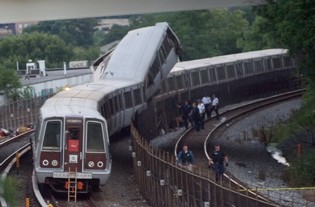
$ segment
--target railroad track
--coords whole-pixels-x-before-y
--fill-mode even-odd
[[[29,204],[34,207],[39,206],[36,200],[32,194],[32,192],[30,188],[31,184],[29,181],[30,176],[26,170],[20,171],[22,165],[27,165],[32,169],[31,148],[30,140],[33,133],[33,129],[27,132],[15,137],[4,139],[0,144],[0,169],[2,174],[1,177],[1,183],[5,183],[8,176],[13,176],[15,180],[15,178],[21,176],[25,178],[21,178],[26,182],[22,194],[24,194],[23,198],[28,199]],[[8,206],[6,201],[3,197],[0,201],[0,206]],[[24,162],[24,157],[29,157],[25,158],[30,162]],[[19,165],[16,164],[19,163]]]
[[[193,166],[192,170],[197,169],[201,169],[200,173],[209,178],[209,169],[207,169],[208,164],[209,156],[208,152],[213,151],[208,149],[209,145],[212,135],[218,131],[223,126],[227,123],[231,124],[242,117],[254,112],[258,110],[261,110],[274,104],[297,98],[301,96],[304,90],[300,90],[292,92],[286,93],[263,99],[247,103],[227,110],[221,113],[220,116],[222,117],[220,121],[212,118],[206,120],[204,129],[197,132],[192,128],[189,129],[180,137],[175,145],[174,152],[173,152],[177,158],[177,152],[179,152],[184,144],[187,144],[191,150],[192,150],[198,161],[195,166]],[[264,201],[274,203],[267,198],[252,191],[246,190],[250,188],[248,188],[240,181],[234,178],[233,179],[233,175],[229,175],[225,174],[225,178],[218,183],[231,189],[246,193],[246,195],[261,199]],[[212,170],[210,170],[210,178],[215,182],[215,176]]]
[[[15,158],[16,153],[30,146],[30,140],[33,134],[34,130],[31,130],[27,132],[14,137],[6,138],[1,140],[0,145],[0,152],[1,150],[0,157],[0,169],[1,171],[14,156]]]

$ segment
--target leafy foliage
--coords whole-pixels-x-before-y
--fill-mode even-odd
[[[94,27],[97,25],[98,21],[96,18],[90,18],[88,19],[77,19],[69,20],[47,21],[41,22],[38,24],[27,28],[23,31],[29,33],[38,32],[56,35],[62,39],[65,42],[70,45],[77,46],[81,46],[88,47],[93,44],[93,39]]]
[[[19,65],[25,65],[30,58],[34,61],[41,60],[46,60],[47,67],[56,67],[60,65],[63,61],[67,61],[71,58],[73,54],[69,46],[66,45],[58,36],[35,32],[34,33],[18,35],[19,36],[11,36],[6,38],[0,39],[0,61],[3,67],[9,69],[14,69],[16,66],[16,62],[19,62]]]
[[[304,74],[309,77],[313,82],[315,79],[315,73],[314,69],[315,61],[315,39],[314,35],[315,29],[315,14],[314,10],[315,6],[315,2],[307,0],[279,0],[275,1],[271,1],[266,7],[262,7],[258,10],[259,14],[265,18],[264,24],[260,24],[261,31],[271,39],[272,38],[278,41],[279,45],[284,45],[289,48],[291,53],[300,58],[301,67]]]
[[[17,75],[14,70],[2,69],[4,68],[0,67],[0,90],[2,90],[6,92],[7,93],[13,88],[17,88],[21,86],[19,81],[19,77]]]
[[[315,164],[314,166],[315,160],[315,150],[313,149],[308,149],[304,153],[303,152],[301,157],[297,157],[292,163],[290,168],[288,170],[289,179],[289,183],[293,186],[310,186],[308,187],[314,186],[315,182]]]

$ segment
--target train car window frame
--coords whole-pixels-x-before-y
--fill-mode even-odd
[[[200,81],[199,70],[194,70],[191,72],[191,76],[192,86],[195,87],[200,85]]]
[[[225,68],[226,68],[226,71],[227,77],[230,81],[230,79],[234,79],[236,78],[235,69],[235,65],[233,64],[227,64]]]
[[[86,120],[85,128],[86,128],[85,136],[86,138],[85,149],[87,153],[106,153],[105,141],[107,138],[104,132],[103,125],[104,125],[103,122],[102,122],[95,120]],[[100,129],[94,128],[91,131],[89,128],[89,124],[91,123],[96,123],[101,126],[98,128]],[[97,148],[97,149],[94,147],[99,147],[102,146],[102,148]],[[102,130],[101,131],[101,133],[99,133],[100,131],[96,131],[98,130]],[[100,137],[97,135],[101,134],[101,137]],[[92,144],[94,148],[91,147],[91,146]],[[93,140],[90,142],[88,141]],[[93,133],[91,134],[88,133]],[[91,145],[89,145],[90,143]]]
[[[104,103],[106,112],[105,116],[107,119],[111,119],[110,118],[112,114],[109,101],[107,100],[110,100],[106,98],[105,105]]]
[[[257,73],[261,73],[265,71],[264,70],[263,61],[260,59],[256,60],[254,60],[254,66],[255,70]]]
[[[108,98],[110,99],[108,100],[110,108],[111,116],[115,114],[116,112],[115,104],[114,101],[114,97],[110,97],[112,98]]]
[[[236,72],[237,78],[239,78],[244,77],[244,73],[243,66],[242,62],[236,62],[235,65]]]
[[[280,56],[276,56],[278,57],[272,57],[272,61],[273,69],[278,69],[282,68],[282,62]]]
[[[200,71],[201,83],[203,85],[207,85],[210,81],[209,82],[209,77],[208,70],[206,68],[202,68]]]
[[[130,89],[129,91],[125,91],[123,96],[124,96],[125,109],[132,108],[134,106],[133,101],[133,99],[132,94]]]
[[[184,85],[183,82],[182,75],[175,75],[176,87],[177,90],[183,89]]]
[[[61,152],[61,145],[63,141],[63,120],[59,119],[49,119],[45,120],[45,125],[43,133],[43,139],[41,145],[41,147],[42,151],[57,152]],[[58,122],[59,124],[59,134],[57,129],[56,131],[56,127],[48,131],[47,127],[50,122]],[[55,138],[54,146],[51,146],[52,140],[54,140]],[[47,146],[45,146],[45,141],[48,141],[46,140],[50,141],[50,143],[46,143]],[[52,139],[45,139],[49,137]],[[59,143],[59,148],[58,146]]]
[[[254,69],[253,66],[252,61],[248,60],[249,61],[246,61],[243,63],[245,71],[245,75],[248,76],[246,75],[250,75],[254,73]]]
[[[273,69],[271,59],[269,58],[265,58],[264,61],[264,65],[265,71],[271,71]]]
[[[217,77],[215,67],[209,67],[208,69],[210,77],[210,81],[212,82],[216,82],[217,81]]]
[[[135,106],[142,104],[143,100],[142,102],[141,92],[141,88],[137,88],[133,90],[133,92],[134,102]]]
[[[118,105],[119,107],[119,111],[123,111],[123,104],[122,97],[122,93],[120,92],[117,96]]]
[[[215,68],[217,72],[217,75],[218,81],[221,81],[226,79],[226,76],[225,65],[217,65]]]

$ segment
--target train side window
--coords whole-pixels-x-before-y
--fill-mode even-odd
[[[234,65],[227,65],[226,67],[228,79],[230,79],[235,78],[235,74]]]
[[[265,59],[264,62],[265,67],[265,71],[269,71],[273,69],[272,68],[271,59]]]
[[[105,108],[106,112],[105,116],[108,120],[110,118],[112,113],[110,107],[109,101],[106,101],[105,104]]]
[[[117,95],[117,104],[119,111],[122,111],[123,108],[122,103],[122,98],[121,93]]]
[[[110,98],[109,101],[109,103],[111,115],[115,113],[115,109],[114,100],[113,99],[115,98]]]
[[[220,66],[216,68],[216,69],[218,76],[218,80],[222,80],[226,79],[225,68],[224,66]]]
[[[162,45],[163,49],[167,55],[171,50],[172,48],[170,41],[172,40],[168,38],[168,37],[167,35],[163,41],[163,44]]]
[[[199,73],[201,73],[201,83],[203,84],[205,84],[209,83],[209,79],[208,72],[207,70],[203,70]]]
[[[210,80],[213,82],[217,81],[216,80],[216,73],[215,68],[211,68],[209,69],[210,75]]]
[[[140,88],[139,88],[135,90],[134,91],[134,97],[135,105],[140,105],[142,103],[141,92]]]
[[[244,73],[243,75],[243,69],[242,64],[243,63],[240,62],[236,63],[236,69],[237,77],[243,77]]]
[[[264,71],[263,68],[263,62],[260,60],[256,60],[255,62],[254,60],[254,64],[255,66],[256,72],[260,72],[259,73]]]
[[[87,152],[105,152],[104,143],[104,134],[102,128],[102,126],[100,122],[96,122],[88,121],[87,124]]]
[[[277,58],[272,58],[273,66],[274,69],[278,69],[282,67],[281,61],[280,57],[275,57]]]
[[[192,86],[196,86],[200,85],[199,73],[198,69],[197,71],[195,71],[191,73],[192,79]]]
[[[182,78],[182,76],[180,75],[176,76],[175,75],[177,85],[177,89],[183,89],[184,88]]]
[[[132,96],[131,91],[126,91],[125,93],[124,91],[125,106],[125,108],[129,108],[133,107]]]
[[[59,151],[61,142],[60,143],[61,135],[61,121],[59,120],[50,120],[52,121],[47,121],[46,125],[45,132],[44,136],[42,149],[44,150]]]
[[[252,62],[246,62],[244,63],[245,73],[246,75],[250,74],[254,72]]]

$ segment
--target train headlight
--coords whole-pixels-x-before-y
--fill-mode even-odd
[[[101,168],[105,165],[104,164],[102,161],[98,161],[100,162],[97,162],[97,166],[100,168]]]
[[[92,168],[94,167],[94,162],[93,161],[89,161],[88,164],[89,167]]]
[[[43,166],[48,166],[49,165],[49,161],[45,159],[45,160],[42,161]]]
[[[57,166],[58,165],[58,161],[57,160],[53,160],[52,163],[53,166]]]

